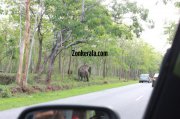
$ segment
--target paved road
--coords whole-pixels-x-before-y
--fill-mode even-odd
[[[93,93],[86,94],[84,95],[76,96],[69,98],[62,99],[46,103],[42,103],[41,105],[48,104],[81,104],[96,105],[110,107],[114,109],[118,112],[119,112],[121,119],[141,119],[143,115],[144,111],[146,107],[151,94],[153,87],[152,89],[151,84],[145,83],[141,84],[134,84],[117,88],[109,89]],[[18,108],[4,111],[0,111],[0,119],[16,119],[21,111],[27,107],[21,107],[23,108]]]

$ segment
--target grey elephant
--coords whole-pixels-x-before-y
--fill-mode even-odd
[[[81,66],[80,66],[78,70],[78,76],[79,80],[81,80],[86,79],[89,83],[89,77],[91,73],[91,67],[85,64]]]

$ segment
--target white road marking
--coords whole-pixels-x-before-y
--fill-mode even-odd
[[[138,96],[140,97],[136,98],[136,101],[138,101],[142,98],[144,97],[142,96]]]

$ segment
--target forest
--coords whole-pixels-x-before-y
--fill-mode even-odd
[[[154,28],[154,21],[148,17],[148,10],[139,5],[135,2],[112,0],[112,3],[107,5],[104,0],[26,0],[22,1],[16,0],[1,0],[0,5],[0,82],[0,86],[5,85],[5,86],[10,85],[13,87],[19,87],[12,91],[16,92],[21,87],[24,91],[31,87],[39,84],[50,89],[54,88],[55,85],[60,85],[65,88],[69,88],[67,84],[74,82],[73,86],[79,83],[86,86],[95,84],[101,81],[104,83],[133,80],[138,80],[140,73],[148,73],[152,75],[158,71],[160,67],[163,55],[155,50],[152,46],[144,41],[141,37],[144,27],[148,27],[150,29]],[[78,75],[78,68],[84,64],[91,66],[91,74],[89,78],[89,82],[79,80]],[[72,51],[82,51],[86,52],[92,50],[96,52],[100,51],[104,51],[109,54],[105,56],[73,56]],[[115,77],[118,80],[114,80]]]

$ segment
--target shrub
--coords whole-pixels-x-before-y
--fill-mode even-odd
[[[12,96],[12,94],[9,88],[7,88],[3,89],[0,93],[0,97],[4,98],[8,98]]]
[[[12,74],[0,73],[0,84],[4,85],[13,84],[11,83],[15,82],[16,77],[15,74]]]

